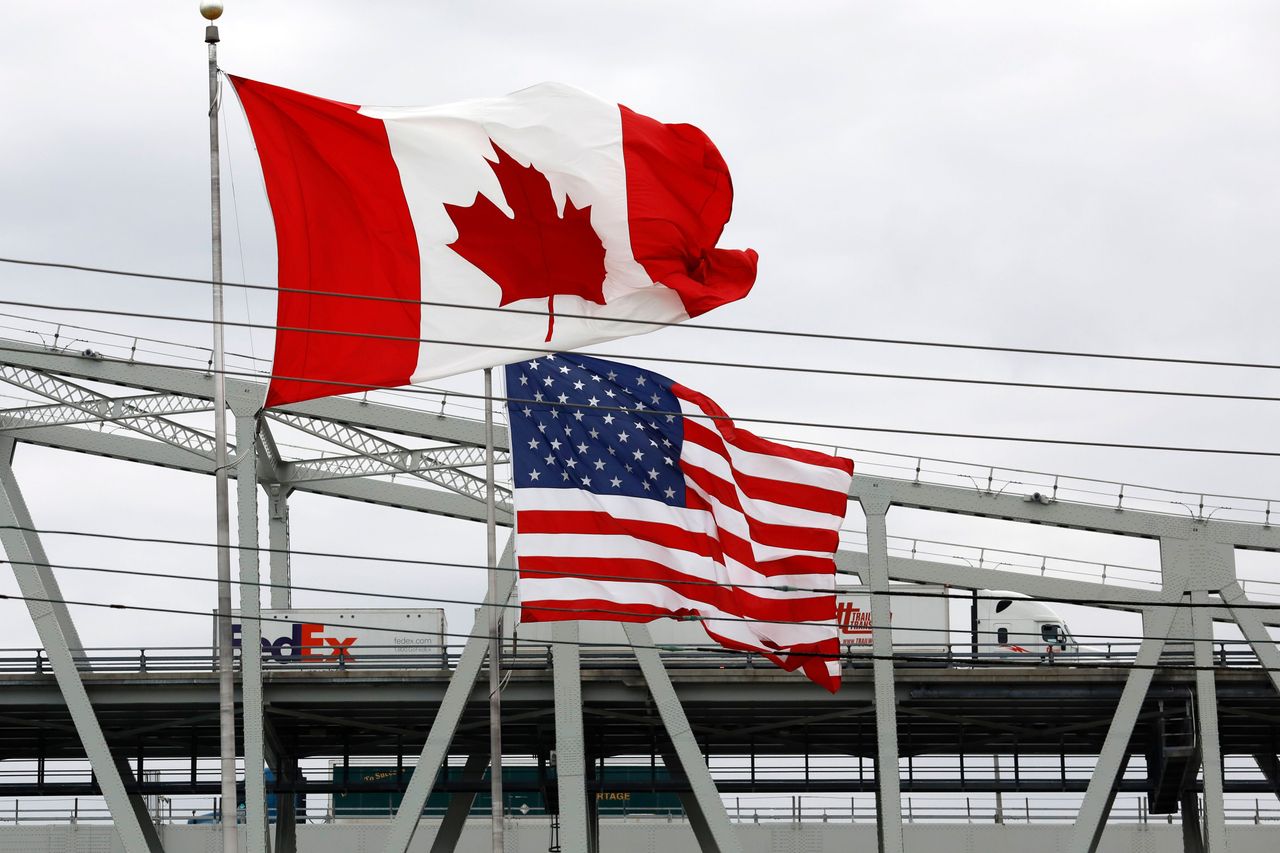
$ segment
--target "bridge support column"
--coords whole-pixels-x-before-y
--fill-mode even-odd
[[[553,661],[556,769],[560,822],[560,843],[563,850],[589,850],[590,827],[586,786],[586,763],[581,694],[579,627],[577,621],[556,622],[551,630],[554,643],[552,649]]]
[[[0,538],[41,643],[49,659],[57,683],[101,790],[126,853],[162,853],[163,847],[141,797],[126,791],[125,775],[107,743],[103,731],[90,702],[77,665],[77,658],[83,658],[83,648],[22,494],[12,467],[15,440],[0,436]]]
[[[903,849],[900,774],[899,770],[893,652],[890,624],[891,618],[886,517],[889,506],[887,499],[869,498],[859,499],[866,517],[868,563],[868,576],[866,580],[871,592],[871,608],[875,722],[877,738],[876,772],[877,836],[879,853],[902,853]]]
[[[1068,850],[1072,853],[1096,853],[1114,798],[1118,782],[1128,762],[1130,741],[1136,723],[1177,612],[1173,604],[1182,597],[1180,587],[1174,587],[1178,591],[1169,595],[1170,605],[1143,613],[1143,640],[1127,679],[1079,812]]]
[[[274,483],[266,486],[268,497],[268,532],[270,576],[270,608],[288,610],[292,607],[291,594],[290,527],[288,499],[291,492],[289,487]]]
[[[448,806],[430,848],[430,853],[453,853],[459,840],[476,797],[475,791],[451,793]],[[491,759],[486,753],[478,752],[468,756],[463,768],[462,781],[469,783],[481,781]]]
[[[258,512],[257,464],[255,443],[258,421],[253,415],[236,414],[235,433],[237,453],[234,462],[236,481],[238,558],[240,589],[242,734],[245,766],[245,816],[247,853],[266,853],[270,850],[265,781],[265,745],[261,639],[262,634]]]
[[[1213,623],[1207,608],[1209,601],[1207,593],[1197,590],[1191,594],[1191,602],[1196,606],[1192,612],[1196,682],[1197,721],[1204,782],[1205,846],[1207,853],[1223,853],[1227,850],[1222,755],[1219,734],[1218,712],[1212,641]]]
[[[383,853],[406,853],[411,843],[427,800],[435,785],[461,716],[474,689],[476,680],[489,649],[489,605],[478,608],[475,625],[447,688],[439,710],[432,723],[419,757],[418,763],[395,816],[390,822],[382,849]],[[501,571],[498,578],[497,602],[505,606],[515,586],[514,571]],[[514,534],[504,549],[499,565],[507,569],[513,569]],[[487,595],[483,605],[492,604]]]
[[[699,748],[681,704],[646,625],[638,623],[624,623],[624,630],[634,652],[667,732],[680,769],[689,780],[692,801],[699,811],[696,819],[691,815],[691,824],[704,823],[706,827],[699,841],[703,853],[742,853],[742,847]]]

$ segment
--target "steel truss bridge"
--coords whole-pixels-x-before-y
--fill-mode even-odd
[[[835,697],[743,656],[679,656],[657,650],[643,625],[625,626],[630,648],[602,655],[579,647],[574,623],[558,624],[551,645],[515,656],[504,698],[504,749],[539,761],[539,785],[555,808],[561,850],[599,849],[593,793],[610,788],[595,769],[611,756],[641,756],[670,770],[647,787],[677,792],[700,850],[744,850],[723,798],[739,792],[875,792],[878,849],[903,851],[903,792],[1050,791],[1083,794],[1068,849],[1096,851],[1118,791],[1143,791],[1153,814],[1181,813],[1186,850],[1227,850],[1226,793],[1280,794],[1280,654],[1266,627],[1280,622],[1280,611],[1255,608],[1235,572],[1236,550],[1280,551],[1269,503],[1128,490],[1023,475],[927,470],[919,462],[881,474],[859,474],[850,492],[867,519],[866,550],[840,551],[839,562],[872,588],[872,654],[846,661],[845,686]],[[137,658],[87,649],[81,643],[11,465],[17,444],[40,445],[203,474],[214,472],[212,429],[188,426],[189,414],[212,420],[213,378],[206,373],[0,340],[0,380],[48,403],[0,409],[0,539],[40,638],[42,653],[0,653],[0,759],[35,764],[27,777],[0,776],[0,796],[101,795],[127,853],[157,853],[165,848],[146,805],[146,795],[213,792],[196,762],[218,755],[216,676],[207,654],[153,649]],[[322,672],[274,671],[253,654],[239,659],[239,749],[245,768],[272,767],[275,837],[270,841],[267,782],[259,772],[244,773],[246,844],[251,853],[297,849],[292,792],[332,791],[332,781],[301,777],[298,762],[316,756],[374,756],[426,770],[382,783],[404,795],[399,811],[383,826],[382,851],[405,853],[417,832],[431,834],[430,850],[454,850],[487,764],[486,697],[477,680],[485,665],[488,608],[480,608],[471,639],[444,656]],[[227,401],[234,425],[240,603],[245,647],[259,645],[263,552],[271,608],[290,607],[289,496],[305,492],[481,522],[484,518],[483,431],[475,420],[347,398],[313,401],[259,414],[263,386],[227,378]],[[1141,615],[1143,640],[1122,660],[1053,660],[1026,666],[956,654],[929,660],[895,659],[888,630],[891,581],[1005,590],[1048,599],[1097,601]],[[1159,543],[1160,569],[1145,586],[927,560],[891,551],[885,517],[895,506],[1154,539]],[[292,459],[274,439],[281,430],[298,430],[333,447],[332,454]],[[1229,652],[1211,641],[1213,621],[1236,623],[1246,644]],[[454,794],[440,822],[419,822],[432,789]],[[46,772],[51,762],[86,758],[93,773],[71,778]],[[189,761],[191,773],[149,774],[147,764]],[[795,759],[782,772],[760,773],[756,763],[773,755]],[[448,761],[465,762],[462,778],[445,783],[436,771]],[[258,506],[268,502],[267,551],[259,551]],[[1013,772],[992,773],[992,754],[1013,758]],[[1248,776],[1223,771],[1242,759],[1261,771]],[[512,574],[504,571],[499,603],[512,595]],[[505,493],[498,521],[511,524]]]

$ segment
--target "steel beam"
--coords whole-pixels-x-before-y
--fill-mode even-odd
[[[871,607],[875,721],[877,740],[876,769],[877,791],[877,836],[880,853],[903,853],[901,801],[901,783],[898,757],[896,695],[891,628],[891,601],[889,594],[888,545],[886,515],[890,504],[880,496],[872,494],[860,499],[866,520],[868,551],[868,571],[866,579],[871,592]]]
[[[268,530],[270,593],[270,606],[274,609],[287,609],[292,608],[290,534],[290,525],[288,499],[290,489],[275,483],[266,485],[268,497]]]
[[[1223,853],[1227,850],[1222,756],[1220,738],[1212,642],[1212,622],[1202,608],[1194,607],[1191,616],[1194,644],[1194,660],[1196,667],[1196,706],[1204,789],[1204,840],[1207,853]],[[1192,605],[1206,605],[1209,599],[1206,592],[1197,590],[1191,593]]]
[[[438,777],[461,716],[472,693],[489,645],[488,630],[490,607],[482,606],[478,608],[472,633],[458,662],[424,743],[413,776],[406,789],[396,814],[390,822],[382,849],[383,853],[406,853],[420,821],[422,811]],[[499,603],[505,605],[510,598],[515,584],[514,572],[506,571],[499,574],[498,593]],[[507,568],[513,568],[514,537],[510,537],[498,565]],[[485,605],[491,604],[486,595]]]
[[[1128,676],[1078,814],[1068,850],[1072,853],[1095,853],[1099,845],[1114,798],[1117,785],[1128,762],[1131,737],[1177,612],[1175,604],[1181,597],[1181,587],[1176,587],[1165,597],[1169,605],[1143,614],[1143,640]]]
[[[1193,517],[1140,511],[1063,501],[1051,501],[1045,504],[1011,492],[996,493],[979,488],[960,488],[892,478],[859,475],[852,480],[850,496],[861,501],[863,497],[879,496],[891,505],[1091,531],[1152,538],[1200,538],[1251,549],[1280,551],[1280,528],[1232,521],[1211,521]]]
[[[241,449],[232,463],[236,471],[237,539],[239,560],[241,643],[240,661],[243,743],[245,770],[246,833],[248,853],[269,853],[269,835],[265,779],[265,745],[261,637],[261,603],[256,445],[257,420],[254,416],[237,413],[235,417],[236,446]]]
[[[702,848],[703,853],[741,853],[743,848],[722,801],[691,729],[686,715],[646,625],[637,623],[623,623],[624,630],[634,652],[670,740],[681,769],[689,781],[692,795],[707,826]],[[704,841],[710,841],[712,846],[706,846]]]
[[[586,760],[580,671],[579,628],[577,621],[556,622],[552,630],[553,683],[555,724],[556,770],[559,806],[561,846],[568,850],[588,850],[590,837],[586,785]]]
[[[118,761],[108,747],[103,731],[90,702],[77,666],[77,655],[83,656],[83,649],[42,545],[12,468],[14,441],[0,436],[0,528],[0,537],[35,628],[51,664],[59,689],[94,772],[126,853],[162,853],[163,849],[141,799],[128,794]]]
[[[451,792],[448,806],[430,848],[430,853],[453,853],[459,840],[476,797],[476,791]],[[462,773],[462,782],[475,784],[481,781],[490,760],[489,755],[482,753],[473,753],[466,758]]]

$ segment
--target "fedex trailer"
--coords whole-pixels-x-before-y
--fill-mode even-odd
[[[261,642],[264,664],[279,665],[350,665],[361,661],[404,664],[442,661],[448,641],[446,617],[442,608],[411,610],[379,609],[311,609],[265,610],[261,611]],[[233,648],[241,648],[242,626],[237,612],[233,617]]]
[[[977,611],[957,625],[951,620],[951,601],[967,596],[967,591],[935,585],[892,584],[889,593],[889,624],[895,653],[904,656],[945,654],[954,643],[968,648],[976,637],[977,651],[988,654],[1035,655],[1077,651],[1079,647],[1064,620],[1050,605],[1012,593],[978,591]],[[844,586],[836,590],[836,618],[838,634],[844,652],[870,654],[872,644],[871,593],[867,586]],[[716,647],[698,621],[663,618],[647,623],[655,645],[687,648]],[[620,622],[583,620],[577,624],[583,655],[629,645]],[[508,617],[505,632],[513,646],[544,645],[552,641],[554,623],[519,623]]]

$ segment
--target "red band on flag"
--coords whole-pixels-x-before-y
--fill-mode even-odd
[[[255,140],[276,225],[279,278],[276,345],[273,374],[265,404],[269,407],[325,396],[407,384],[417,364],[421,323],[421,271],[417,238],[383,121],[360,115],[356,107],[241,78],[231,77],[246,113]],[[406,303],[318,295],[326,293],[356,293],[362,296],[411,300]]]
[[[699,128],[685,124],[664,124],[620,105],[630,237],[633,255],[652,279],[677,292],[691,317],[746,296],[754,283],[758,258],[756,251],[719,249],[715,246],[731,214],[733,191],[728,169],[716,146]]]

